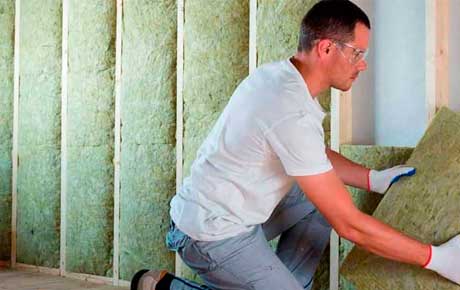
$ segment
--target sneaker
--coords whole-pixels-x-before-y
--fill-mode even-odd
[[[133,277],[131,281],[131,285],[130,289],[133,290],[155,290],[158,283],[168,272],[165,270],[150,270],[145,269],[138,271]]]

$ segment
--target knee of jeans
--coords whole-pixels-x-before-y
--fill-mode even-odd
[[[313,287],[313,278],[311,278],[304,286],[303,284],[303,288],[306,290],[311,290]]]

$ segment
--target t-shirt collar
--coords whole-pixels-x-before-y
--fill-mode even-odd
[[[294,73],[302,84],[305,89],[306,109],[317,117],[321,120],[323,120],[326,115],[326,114],[323,109],[318,100],[317,97],[315,98],[311,95],[308,87],[305,81],[300,73],[294,65],[290,60],[289,57],[286,61],[287,65]]]

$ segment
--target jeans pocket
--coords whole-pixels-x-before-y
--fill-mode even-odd
[[[208,252],[204,251],[200,246],[200,242],[190,239],[183,248],[181,248],[178,252],[185,264],[195,271],[197,274],[201,275],[215,270],[217,266],[215,261],[211,257]]]

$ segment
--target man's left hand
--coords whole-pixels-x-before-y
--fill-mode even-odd
[[[370,170],[368,178],[368,191],[376,192],[379,193],[384,194],[392,184],[398,181],[401,177],[406,176],[411,176],[415,174],[416,170],[415,168],[403,165],[399,165],[391,168],[379,171],[375,170]]]

